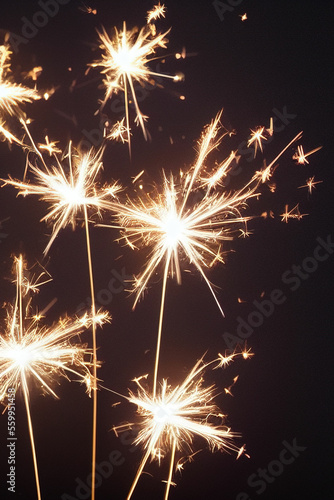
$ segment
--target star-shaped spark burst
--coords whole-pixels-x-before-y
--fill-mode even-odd
[[[99,188],[97,183],[96,178],[102,167],[102,150],[95,151],[93,148],[85,153],[73,150],[71,143],[69,144],[68,153],[64,156],[69,160],[67,169],[55,153],[61,151],[54,147],[56,142],[47,142],[47,146],[42,145],[41,149],[48,150],[52,157],[49,167],[37,147],[35,151],[42,163],[43,169],[29,162],[29,169],[35,178],[35,183],[16,180],[10,178],[1,180],[6,184],[11,185],[19,190],[19,195],[38,195],[41,200],[51,204],[48,212],[41,220],[53,224],[53,231],[45,250],[45,254],[49,251],[60,230],[69,225],[74,229],[79,216],[85,218],[88,209],[93,209],[99,214],[102,209],[109,207],[108,198],[113,198],[120,188],[116,183]]]
[[[300,145],[297,147],[297,151],[294,154],[292,158],[299,164],[302,165],[309,164],[309,162],[307,159],[307,157],[323,148],[322,147],[322,146],[316,148],[312,150],[307,153],[304,153],[303,147],[304,146]]]
[[[22,112],[19,106],[24,103],[28,103],[41,98],[35,90],[12,82],[9,77],[10,67],[10,60],[11,52],[7,45],[0,45],[0,131],[9,142],[14,141],[22,145],[22,142],[11,133],[5,126],[5,122],[4,115],[22,117]]]
[[[147,139],[147,132],[145,126],[145,121],[148,117],[143,115],[139,107],[134,86],[135,81],[143,84],[149,81],[156,76],[178,80],[179,76],[174,76],[158,73],[151,70],[148,65],[152,59],[152,55],[156,53],[156,48],[166,48],[167,44],[166,37],[170,30],[162,34],[152,35],[152,30],[147,26],[139,30],[136,27],[131,30],[127,30],[125,21],[122,32],[115,29],[114,35],[111,39],[105,29],[98,33],[101,42],[100,47],[103,51],[102,58],[90,64],[91,67],[102,67],[101,73],[105,75],[103,82],[105,86],[105,96],[101,107],[102,109],[106,102],[113,94],[120,92],[124,92],[125,100],[125,108],[126,126],[130,152],[130,136],[129,103],[131,99],[135,108],[136,116],[135,122],[142,128],[145,139]]]
[[[16,287],[17,291],[14,305],[7,306],[7,319],[0,336],[0,401],[4,401],[8,394],[21,388],[23,392],[27,414],[30,439],[32,450],[38,499],[41,498],[33,429],[29,401],[29,395],[31,386],[34,381],[43,392],[57,397],[52,385],[55,379],[62,377],[69,379],[69,375],[74,375],[85,384],[89,393],[93,385],[91,372],[93,351],[83,344],[79,343],[73,344],[72,339],[81,333],[94,322],[105,322],[109,316],[102,314],[98,315],[94,318],[86,314],[80,318],[63,318],[50,327],[40,326],[37,315],[32,315],[29,296],[41,283],[37,281],[31,283],[25,275],[24,263],[22,255],[15,260]]]
[[[249,140],[248,141],[247,146],[250,147],[254,142],[254,159],[256,156],[258,146],[259,147],[262,153],[263,149],[262,144],[262,140],[267,140],[267,139],[263,133],[265,131],[265,127],[263,126],[259,127],[255,130],[251,130],[251,136]]]
[[[296,204],[290,211],[288,205],[285,205],[285,212],[280,215],[282,217],[281,221],[287,223],[289,219],[295,219],[300,220],[305,216],[309,214],[301,214],[299,208],[299,204]]]
[[[164,4],[161,5],[160,2],[158,4],[154,5],[152,9],[151,10],[147,12],[147,24],[149,24],[153,21],[155,21],[159,18],[161,17],[165,17],[166,8]]]
[[[313,176],[308,179],[307,178],[306,184],[298,187],[299,189],[302,188],[308,188],[309,195],[310,194],[312,194],[312,192],[315,188],[316,185],[323,182],[324,181],[315,181],[315,176]]]
[[[194,439],[200,438],[204,439],[212,451],[232,451],[237,453],[237,459],[244,450],[244,447],[240,448],[234,444],[233,439],[238,435],[224,424],[225,417],[214,401],[217,394],[216,385],[204,386],[204,373],[208,366],[218,363],[214,368],[225,366],[229,363],[221,362],[225,358],[220,355],[219,359],[206,363],[201,359],[197,362],[181,384],[174,387],[168,384],[167,379],[163,380],[156,395],[152,395],[144,386],[142,380],[147,378],[147,375],[134,380],[137,386],[137,393],[129,391],[130,396],[128,400],[137,406],[137,411],[139,418],[135,426],[140,429],[134,443],[143,447],[144,454],[127,498],[130,499],[148,460],[156,460],[160,463],[166,456],[170,456],[169,472],[164,499],[167,500],[173,476],[174,470],[181,470],[184,464],[194,453],[193,447]],[[131,425],[126,425],[114,428],[117,432]],[[251,356],[249,351],[245,351],[247,357]],[[177,453],[181,457],[176,461]]]
[[[194,166],[187,172],[176,176],[171,173],[168,177],[163,171],[163,186],[161,190],[157,185],[151,193],[142,192],[138,199],[127,198],[126,203],[116,202],[114,210],[117,214],[118,223],[117,227],[121,229],[125,241],[133,249],[138,246],[151,248],[151,252],[143,272],[137,277],[134,287],[135,296],[134,308],[147,286],[149,281],[161,264],[163,265],[165,280],[169,274],[181,283],[181,272],[180,259],[184,258],[198,270],[211,290],[220,309],[222,311],[211,285],[204,272],[204,268],[209,268],[215,261],[222,261],[222,242],[232,239],[232,228],[238,229],[247,223],[248,217],[242,217],[240,211],[247,200],[257,195],[256,191],[261,181],[259,175],[255,176],[241,189],[232,193],[216,191],[217,179],[223,179],[236,156],[234,152],[208,176],[203,176],[206,160],[211,151],[217,148],[222,138],[219,134],[219,124],[221,113],[220,113],[204,131],[198,145],[198,155]]]

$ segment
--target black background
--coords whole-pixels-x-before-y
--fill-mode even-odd
[[[250,499],[332,499],[329,465],[332,453],[332,298],[333,254],[292,291],[281,275],[313,254],[319,236],[326,240],[333,233],[332,96],[332,2],[245,0],[220,17],[211,2],[168,1],[166,18],[156,24],[162,31],[172,26],[166,55],[186,49],[188,58],[177,60],[171,56],[160,67],[167,73],[183,72],[186,80],[178,84],[166,79],[163,89],[150,90],[140,103],[142,111],[149,116],[148,128],[153,140],[145,142],[139,129],[133,132],[131,163],[126,145],[108,143],[104,156],[103,181],[118,179],[130,186],[131,178],[145,168],[145,179],[159,182],[161,169],[176,172],[194,162],[196,142],[203,127],[224,107],[223,123],[237,134],[224,142],[211,158],[220,160],[249,137],[249,128],[268,124],[274,108],[294,115],[252,163],[242,154],[242,173],[231,180],[231,187],[239,187],[262,165],[263,157],[270,161],[302,129],[304,151],[323,145],[320,151],[309,157],[310,165],[301,166],[292,161],[293,148],[280,160],[275,175],[277,191],[249,204],[248,213],[255,215],[273,209],[275,219],[254,218],[250,223],[251,237],[233,241],[225,265],[216,266],[207,276],[219,287],[218,296],[226,317],[222,318],[203,280],[195,273],[184,273],[182,286],[168,282],[160,371],[160,376],[178,384],[205,351],[209,360],[227,348],[223,333],[235,334],[238,316],[246,320],[254,308],[253,301],[267,299],[274,288],[282,290],[287,299],[247,339],[255,354],[251,361],[237,361],[225,371],[208,372],[208,382],[215,382],[221,391],[239,373],[232,397],[221,394],[217,399],[233,430],[243,434],[238,444],[246,443],[250,459],[209,452],[200,440],[195,442],[195,449],[204,448],[176,479],[177,486],[171,489],[170,499],[237,499],[240,492],[248,493]],[[30,129],[36,141],[41,143],[46,133],[64,147],[69,139],[77,143],[98,130],[100,118],[94,114],[103,95],[98,72],[92,70],[85,77],[86,65],[98,57],[96,28],[121,28],[124,19],[129,27],[144,25],[151,2],[93,2],[98,14],[83,13],[81,2],[70,1],[25,43],[20,43],[11,60],[15,79],[36,65],[44,68],[38,83],[40,89],[57,88],[52,98],[24,108],[33,121]],[[60,400],[41,396],[38,386],[31,391],[31,406],[43,499],[52,500],[88,497],[83,490],[76,491],[78,477],[85,484],[90,471],[91,402],[80,385],[63,380],[56,389]],[[125,394],[135,376],[152,372],[160,298],[161,283],[159,275],[133,313],[132,300],[125,291],[113,295],[106,305],[114,319],[98,335],[99,359],[104,362],[99,374],[105,385]],[[10,281],[12,255],[23,251],[30,264],[41,259],[50,229],[39,221],[47,208],[34,197],[16,198],[15,190],[9,187],[0,190],[0,219],[2,223],[0,245],[1,303],[14,299],[14,288]],[[84,232],[79,226],[75,232],[65,229],[56,240],[45,263],[54,281],[42,288],[35,303],[41,309],[56,296],[58,300],[48,314],[47,323],[66,313],[73,316],[89,295]],[[118,438],[110,429],[123,421],[136,421],[135,409],[126,403],[112,407],[120,399],[106,391],[99,392],[97,464],[106,461],[113,450],[118,450],[125,459],[96,489],[96,499],[125,498],[143,452]],[[131,276],[140,271],[145,255],[115,244],[116,232],[98,228],[91,228],[96,292],[107,289],[114,271]],[[1,416],[1,498],[36,499],[24,403],[19,390],[17,394],[17,458],[15,495],[6,492],[6,413]],[[247,483],[249,476],[278,458],[285,440],[291,444],[295,438],[298,445],[307,448],[260,494]],[[24,24],[42,9],[38,2],[11,2],[1,8],[1,28],[21,36]],[[132,499],[163,498],[163,482],[167,474],[167,462],[160,468],[154,464],[147,466]],[[0,176],[21,177],[26,159],[18,147],[1,143]],[[301,220],[282,223],[278,214],[299,202],[302,213],[310,214]],[[310,197],[305,189],[296,189],[312,175],[322,181]],[[115,102],[104,109],[111,122],[121,117]],[[248,13],[248,21],[241,22],[242,13]],[[13,121],[13,130],[19,134],[19,126]],[[82,339],[90,342],[89,331]]]

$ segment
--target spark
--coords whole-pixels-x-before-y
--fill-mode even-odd
[[[309,162],[307,159],[307,157],[323,148],[322,147],[322,146],[316,148],[307,153],[304,153],[303,146],[301,145],[300,144],[297,148],[297,150],[292,157],[297,163],[302,165],[309,164]]]
[[[152,395],[143,385],[142,377],[135,379],[137,390],[136,394],[129,389],[129,401],[137,406],[137,411],[140,421],[135,423],[139,431],[134,443],[143,447],[145,453],[141,461],[127,498],[130,499],[148,460],[160,462],[170,455],[169,473],[167,479],[164,499],[167,500],[173,477],[174,469],[181,470],[186,460],[191,461],[194,455],[193,444],[195,437],[204,439],[212,451],[218,450],[230,452],[241,453],[244,449],[239,449],[232,440],[239,435],[224,424],[225,417],[213,400],[217,394],[216,385],[204,386],[204,370],[217,360],[206,363],[201,358],[195,365],[180,385],[173,387],[164,378],[156,395]],[[176,463],[176,453],[187,455],[188,459],[182,458]],[[118,431],[126,426],[116,427]],[[135,424],[128,424],[128,428]]]
[[[266,131],[270,137],[272,137],[274,132],[273,116],[272,118],[271,116],[270,121],[269,128],[266,129]]]
[[[93,365],[91,361],[84,358],[92,358],[92,350],[80,343],[74,345],[71,341],[74,336],[78,336],[84,329],[81,318],[63,318],[50,327],[40,326],[35,317],[29,318],[29,310],[30,304],[28,292],[34,289],[36,282],[31,286],[27,286],[24,271],[24,262],[22,256],[15,259],[16,286],[16,299],[14,305],[7,307],[7,320],[3,331],[0,336],[0,401],[4,400],[9,389],[17,390],[21,387],[23,392],[27,414],[29,431],[33,457],[37,494],[39,500],[41,496],[32,422],[29,403],[30,385],[34,380],[44,393],[59,398],[52,387],[52,382],[58,377],[64,377],[69,380],[69,374],[74,375],[86,384],[87,392],[90,388],[86,381],[91,381],[92,377],[90,369]],[[23,307],[26,300],[27,306]]]
[[[252,353],[250,347],[248,350],[246,346],[245,347],[241,352],[237,352],[235,351],[231,353],[224,352],[226,353],[224,355],[220,353],[218,355],[218,364],[213,368],[215,369],[219,368],[223,368],[227,366],[232,362],[233,362],[236,357],[241,356],[244,358],[242,359],[247,359],[253,356],[254,354]]]
[[[111,128],[106,135],[106,139],[108,139],[118,141],[118,140],[122,142],[123,143],[128,141],[128,131],[124,123],[125,118],[124,117],[121,121],[117,121]]]
[[[166,8],[164,4],[162,6],[159,1],[159,3],[152,8],[152,10],[147,12],[147,24],[150,24],[151,22],[156,20],[161,17],[165,17]]]
[[[309,214],[301,214],[299,208],[299,204],[297,204],[289,211],[288,205],[285,205],[285,212],[280,215],[282,217],[281,221],[284,222],[288,223],[288,220],[291,218],[299,220],[300,220],[301,218]]]
[[[233,150],[228,157],[223,162],[219,164],[215,171],[207,178],[203,178],[203,186],[207,185],[208,190],[210,190],[217,187],[217,185],[223,185],[223,180],[228,174],[231,169],[231,165],[234,161],[237,165],[241,156],[236,154]]]
[[[306,185],[299,186],[299,188],[308,188],[310,194],[311,194],[313,189],[315,189],[316,184],[322,183],[324,181],[315,181],[315,176],[313,176],[306,180]]]
[[[249,140],[248,141],[247,146],[250,147],[254,142],[254,159],[256,156],[258,146],[263,153],[262,140],[267,140],[267,139],[263,134],[264,130],[265,132],[265,128],[263,125],[262,127],[258,127],[255,131],[251,129],[251,136]]]
[[[247,13],[242,14],[244,15],[239,15],[239,16],[241,19],[241,21],[244,21],[248,19],[247,14]]]
[[[114,37],[110,38],[105,29],[98,33],[101,44],[100,47],[103,51],[101,59],[90,64],[91,67],[102,67],[101,73],[105,75],[103,82],[105,86],[105,99],[102,101],[101,110],[109,98],[120,91],[124,92],[125,100],[125,107],[126,127],[130,152],[130,135],[129,108],[130,98],[128,94],[131,93],[131,99],[134,105],[136,114],[135,122],[141,127],[146,141],[148,137],[145,125],[147,118],[140,110],[135,92],[134,81],[144,84],[146,82],[151,81],[151,77],[163,77],[175,80],[178,77],[159,73],[150,70],[148,66],[157,48],[166,48],[167,44],[166,36],[170,30],[164,33],[153,36],[149,27],[145,27],[139,30],[136,27],[131,30],[127,30],[125,21],[122,32],[115,29]]]
[[[78,9],[83,12],[89,14],[97,15],[97,9],[93,9],[93,8],[84,4],[80,7]]]
[[[55,146],[59,142],[57,141],[51,141],[50,143],[48,136],[46,136],[45,139],[46,143],[44,144],[38,144],[39,149],[42,150],[48,151],[50,157],[51,155],[55,153],[61,153],[61,150]]]

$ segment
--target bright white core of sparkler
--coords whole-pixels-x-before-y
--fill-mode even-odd
[[[162,220],[162,229],[165,234],[165,243],[166,247],[172,249],[176,247],[181,241],[184,234],[185,226],[184,228],[184,223],[176,213],[171,212],[167,212],[165,216]]]

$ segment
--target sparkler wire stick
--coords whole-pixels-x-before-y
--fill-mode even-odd
[[[153,399],[156,395],[156,390],[158,370],[160,350],[161,340],[162,328],[164,311],[165,299],[167,283],[169,266],[170,256],[168,256],[165,267],[164,272],[162,288],[161,304],[160,308],[159,321],[156,350],[155,365],[154,373],[153,390]]]
[[[29,434],[32,451],[35,479],[37,492],[37,496],[38,500],[41,500],[41,495],[39,478],[39,474],[37,460],[36,450],[35,445],[33,428],[30,410],[28,395],[28,388],[25,374],[23,367],[21,370],[21,378],[25,404],[27,415]]]
[[[170,462],[169,473],[165,491],[164,500],[168,500],[169,492],[171,484],[174,466],[175,457],[176,447],[176,438],[174,437],[172,445],[171,457]]]
[[[93,360],[93,413],[92,436],[92,468],[91,499],[95,500],[95,475],[96,453],[96,440],[97,418],[97,357],[96,350],[97,352],[96,335],[96,322],[92,321],[92,326]],[[94,286],[90,239],[88,221],[87,208],[84,204],[84,211],[85,227],[86,237],[87,251],[91,297],[91,313],[93,318],[95,318],[96,314],[95,293]]]

